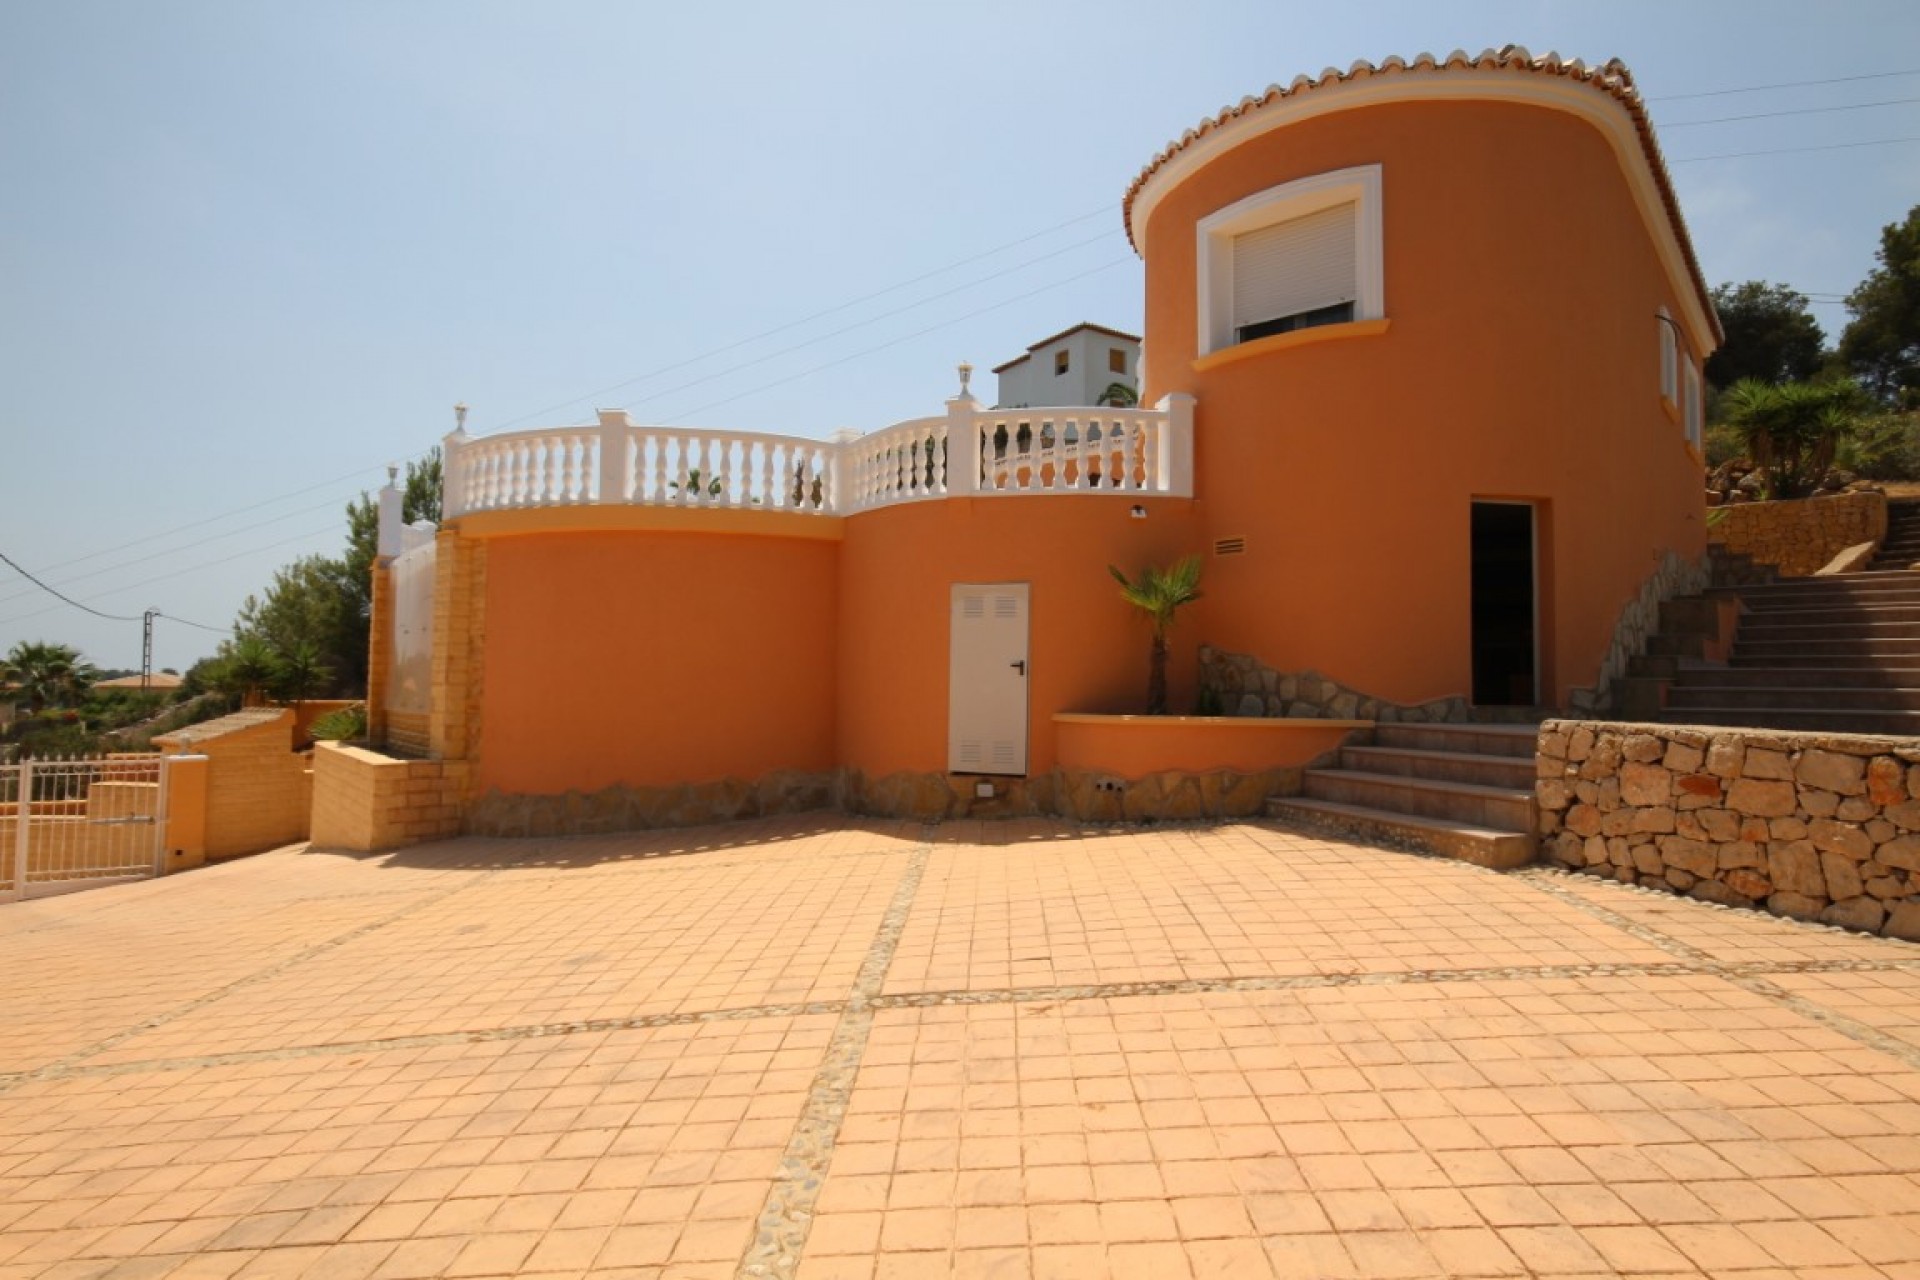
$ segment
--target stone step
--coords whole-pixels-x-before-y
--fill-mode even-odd
[[[1821,608],[1799,609],[1773,609],[1749,611],[1742,619],[1741,630],[1743,634],[1750,628],[1850,622],[1920,624],[1920,601],[1878,604],[1847,602]]]
[[[1876,638],[1839,638],[1796,640],[1749,639],[1737,637],[1733,652],[1735,658],[1847,656],[1861,656],[1884,660],[1896,658],[1920,659],[1920,636]],[[1920,665],[1920,661],[1910,661],[1897,665]]]
[[[1820,622],[1805,621],[1806,612],[1796,610],[1791,619],[1771,614],[1751,614],[1742,620],[1737,635],[1737,644],[1752,641],[1816,641],[1830,639],[1920,639],[1920,623],[1903,619],[1862,616],[1837,610],[1826,615],[1829,620]]]
[[[1892,570],[1798,579],[1737,588],[1738,597],[1751,609],[1792,608],[1810,608],[1836,602],[1891,603],[1905,601],[1920,593],[1920,578],[1906,571]]]
[[[1536,749],[1538,731],[1535,725],[1441,724],[1384,723],[1376,724],[1373,734],[1374,745],[1407,749],[1532,758]]]
[[[1342,748],[1342,768],[1369,773],[1459,782],[1509,789],[1532,789],[1534,776],[1532,758],[1478,753],[1428,750],[1374,745]]]
[[[1686,686],[1707,685],[1737,688],[1787,687],[1881,689],[1920,688],[1920,663],[1910,667],[1786,667],[1746,666],[1732,667],[1681,666],[1674,674],[1678,683]]]
[[[1676,711],[1686,707],[1751,708],[1781,708],[1847,711],[1920,711],[1920,685],[1907,688],[1837,688],[1812,685],[1792,686],[1737,687],[1720,684],[1695,683],[1684,679],[1668,688],[1667,708]]]
[[[1442,819],[1384,811],[1329,801],[1297,798],[1276,798],[1268,802],[1268,816],[1282,822],[1400,846],[1409,846],[1488,868],[1503,870],[1525,866],[1534,860],[1536,842],[1531,834],[1497,830]]]
[[[1660,716],[1663,723],[1686,725],[1719,725],[1841,733],[1881,734],[1909,736],[1920,735],[1920,711],[1884,711],[1876,712],[1841,710],[1724,708],[1720,707],[1692,707],[1667,711]]]
[[[1741,669],[1852,669],[1895,670],[1920,664],[1911,657],[1890,656],[1867,653],[1829,653],[1807,654],[1790,652],[1781,654],[1745,655],[1736,651],[1729,660],[1731,667]]]
[[[1360,807],[1446,819],[1492,829],[1526,833],[1533,830],[1533,789],[1515,789],[1339,769],[1308,769],[1303,778],[1306,797]]]

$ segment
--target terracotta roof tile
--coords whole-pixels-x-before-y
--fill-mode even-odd
[[[1434,74],[1466,70],[1491,71],[1503,70],[1552,76],[1585,84],[1619,102],[1631,118],[1699,296],[1718,338],[1723,335],[1648,113],[1629,69],[1617,58],[1594,66],[1550,52],[1537,57],[1521,46],[1509,45],[1497,50],[1489,48],[1474,56],[1457,49],[1441,59],[1424,52],[1409,60],[1393,55],[1377,65],[1359,59],[1344,71],[1329,66],[1316,77],[1298,76],[1288,86],[1272,85],[1259,97],[1248,97],[1205,120],[1162,149],[1131,183],[1123,199],[1122,217],[1129,240],[1133,244],[1132,207],[1142,188],[1166,165],[1192,144],[1269,104],[1340,84],[1389,75]]]

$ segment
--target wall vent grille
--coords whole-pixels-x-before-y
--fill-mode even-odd
[[[1214,555],[1219,556],[1227,556],[1244,554],[1246,550],[1246,538],[1242,536],[1232,536],[1218,539],[1214,542]]]

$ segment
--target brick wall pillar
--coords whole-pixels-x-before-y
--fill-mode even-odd
[[[462,537],[457,529],[442,528],[439,533],[434,591],[434,643],[432,657],[430,739],[431,753],[436,759],[470,765],[479,752],[486,572],[486,543]],[[448,770],[449,776],[464,777],[466,769]]]
[[[394,644],[394,605],[391,560],[385,556],[374,560],[372,570],[368,673],[366,698],[369,742],[385,744],[388,730],[387,702]]]

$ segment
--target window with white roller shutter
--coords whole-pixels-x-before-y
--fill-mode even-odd
[[[1232,244],[1232,312],[1235,337],[1239,342],[1320,324],[1353,320],[1353,305],[1357,295],[1356,260],[1356,204],[1348,203],[1236,236]]]
[[[1383,222],[1381,168],[1372,164],[1316,175],[1257,192],[1200,219],[1197,225],[1199,353],[1204,355],[1277,334],[1318,326],[1384,319]]]

